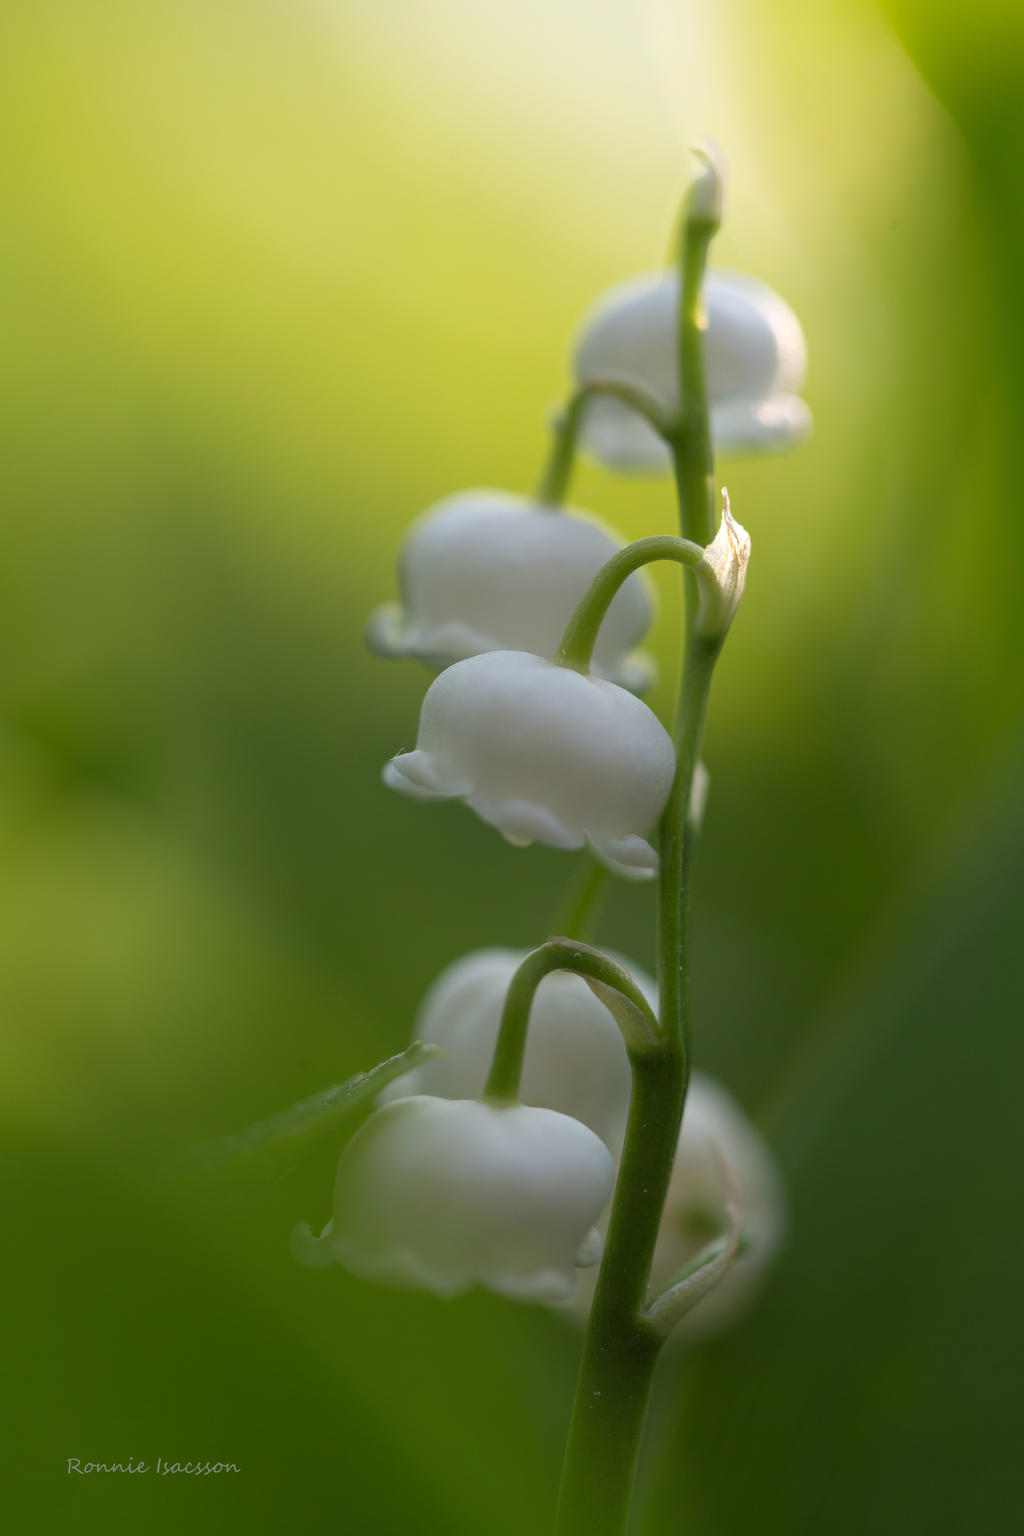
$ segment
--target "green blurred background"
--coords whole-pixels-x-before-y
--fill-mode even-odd
[[[1020,434],[1024,397],[1024,14],[1014,2],[676,0],[12,0],[0,21],[2,520],[0,534],[0,990],[4,1043],[6,1458],[2,1497],[20,1530],[497,1533],[547,1528],[579,1345],[560,1319],[479,1293],[449,1306],[299,1269],[285,1252],[292,1222],[327,1218],[334,1147],[285,1178],[231,1190],[170,1186],[162,1172],[180,1149],[253,1121],[402,1047],[423,989],[445,962],[478,945],[541,939],[568,865],[548,850],[514,851],[459,807],[418,807],[382,790],[379,765],[412,741],[425,673],[369,660],[360,640],[367,609],[393,593],[395,545],[410,517],[451,489],[533,485],[578,315],[604,287],[663,260],[692,133],[717,137],[731,165],[729,216],[716,257],[777,285],[805,322],[816,437],[792,458],[722,468],[755,550],[747,597],[721,666],[706,749],[714,783],[699,874],[697,1060],[724,1078],[770,1134],[791,1180],[794,1231],[760,1307],[734,1335],[664,1365],[637,1521],[641,1534],[998,1533],[1019,1530],[1023,988],[1019,953],[1024,884]],[[633,536],[673,527],[670,488],[580,468],[573,495]],[[237,1477],[68,1478],[65,1458],[103,1459],[234,1460]],[[620,888],[601,937],[651,964],[653,893]],[[667,707],[679,632],[670,573],[658,632]]]

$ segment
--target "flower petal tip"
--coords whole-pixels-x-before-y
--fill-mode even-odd
[[[406,654],[406,648],[403,644],[404,613],[400,603],[386,603],[377,607],[371,614],[365,628],[364,639],[367,648],[373,655],[384,658],[392,658]]]
[[[544,806],[529,800],[508,800],[495,805],[473,797],[467,802],[484,821],[496,828],[508,842],[515,846],[525,847],[537,842],[568,851],[577,851],[585,845],[583,835],[567,825]]]
[[[647,840],[637,835],[630,835],[617,839],[588,834],[587,839],[595,854],[612,872],[628,880],[636,882],[649,880],[656,876],[659,866],[659,858],[657,852]]]
[[[591,1228],[581,1246],[576,1261],[577,1268],[583,1269],[592,1267],[600,1263],[603,1254],[604,1240],[598,1228]]]
[[[382,779],[386,786],[417,799],[430,800],[457,798],[467,793],[470,787],[466,782],[446,783],[438,771],[434,756],[420,748],[410,752],[398,754],[382,768]]]
[[[289,1236],[289,1250],[292,1258],[310,1268],[327,1269],[334,1263],[333,1243],[332,1238],[333,1224],[330,1220],[324,1228],[319,1238],[313,1236],[312,1229],[308,1223],[298,1223]]]
[[[625,657],[613,674],[609,675],[609,680],[633,694],[640,697],[649,692],[656,682],[659,674],[657,660],[651,653],[644,650],[638,650]]]

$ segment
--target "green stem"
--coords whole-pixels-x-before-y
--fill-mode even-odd
[[[642,390],[624,381],[609,379],[591,381],[579,388],[570,398],[563,412],[555,424],[551,452],[537,487],[534,499],[542,505],[556,510],[564,503],[574,464],[586,406],[593,397],[603,394],[617,398],[647,420],[661,436],[667,436],[669,426],[656,401]]]
[[[484,1098],[509,1102],[518,1101],[530,1014],[536,990],[545,976],[556,970],[571,971],[598,985],[598,996],[604,988],[627,1004],[631,1023],[626,1026],[633,1047],[641,1054],[657,1040],[658,1024],[643,994],[626,971],[603,953],[578,941],[561,937],[550,940],[530,953],[515,971],[508,988],[489,1074],[484,1089]],[[613,1008],[613,1015],[623,1028],[623,1018],[619,1011]]]
[[[574,939],[587,939],[600,917],[610,892],[612,876],[608,868],[586,851],[581,857],[569,880],[550,924],[549,933]]]
[[[680,388],[680,413],[669,435],[680,507],[682,534],[704,545],[711,541],[714,529],[714,460],[706,387],[703,335],[705,326],[701,297],[708,250],[717,226],[711,223],[686,221],[682,232],[678,348]]]
[[[675,1155],[689,1077],[690,995],[690,912],[693,836],[687,836],[687,818],[713,667],[719,644],[695,639],[687,653],[681,693],[677,775],[662,825],[659,901],[659,979],[662,1040],[657,1052],[630,1053],[633,1085],[627,1129],[603,1261],[588,1326],[560,1494],[558,1536],[618,1536],[625,1528],[635,1468],[661,1336],[644,1315],[651,1263]]]
[[[676,779],[661,823],[658,935],[660,1017],[665,1028],[677,1031],[684,1054],[690,1056],[690,917],[693,857],[696,843],[688,819],[713,670],[720,645],[690,633],[684,665],[678,711]]]
[[[655,1053],[631,1057],[633,1080],[629,1119],[605,1251],[589,1322],[560,1492],[557,1530],[560,1536],[617,1536],[625,1527],[653,1373],[662,1339],[643,1316],[650,1266],[677,1140],[686,1066],[679,1040],[670,1040]]]
[[[579,434],[586,405],[590,397],[588,391],[580,390],[571,397],[563,413],[555,423],[550,455],[535,493],[536,501],[549,508],[559,508],[565,500],[576,455]]]
[[[714,664],[723,640],[698,634],[699,589],[690,560],[685,562],[686,640],[676,721],[677,772],[661,826],[658,938],[661,1039],[656,1052],[630,1053],[633,1083],[628,1122],[605,1250],[589,1321],[564,1466],[557,1525],[558,1536],[620,1536],[624,1532],[653,1374],[662,1340],[644,1314],[652,1259],[678,1140],[690,1070],[690,913],[694,834],[688,815]],[[700,297],[707,252],[714,227],[708,220],[685,219],[681,247],[680,354],[681,408],[669,438],[675,464],[683,539],[704,546],[712,539],[713,464],[703,361]]]
[[[696,572],[701,566],[705,552],[701,546],[673,535],[658,535],[634,542],[620,550],[608,560],[595,577],[571,618],[554,659],[559,664],[587,673],[590,669],[592,655],[600,627],[618,591],[631,574],[643,566],[661,560],[675,561]]]

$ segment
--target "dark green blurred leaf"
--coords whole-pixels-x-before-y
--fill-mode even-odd
[[[670,1361],[665,1374],[692,1373],[681,1411],[660,1454],[660,1487],[644,1528],[653,1533],[684,1529],[696,1536],[862,1536],[865,1532],[968,1536],[1013,1530],[1024,1489],[1019,1448],[1019,1367],[1024,1354],[1024,1242],[1019,1215],[1024,1129],[1019,1103],[1024,1075],[1024,976],[1019,955],[1024,885],[1024,753],[1016,752],[984,787],[972,818],[953,843],[944,878],[895,922],[872,967],[824,1019],[806,1056],[775,1101],[772,1127],[793,1185],[792,1237],[764,1304],[745,1327],[692,1362]]]

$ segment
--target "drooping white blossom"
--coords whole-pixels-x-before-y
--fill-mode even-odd
[[[746,454],[783,449],[800,443],[810,432],[811,415],[800,394],[806,371],[806,346],[799,321],[785,301],[768,286],[744,274],[712,271],[704,281],[703,298],[706,311],[705,366],[714,447],[719,454]],[[679,276],[668,271],[630,280],[603,296],[584,320],[575,351],[574,370],[579,384],[614,381],[642,388],[668,416],[679,409],[678,334]],[[650,425],[619,399],[604,396],[592,398],[585,411],[581,442],[594,457],[615,468],[640,471],[664,471],[671,465],[667,446]]]
[[[586,1123],[611,1148],[619,1144],[628,1108],[631,1078],[623,1036],[608,1010],[581,977],[568,972],[552,972],[539,983],[531,1009],[521,1088],[522,1102],[555,1110]],[[412,1030],[412,1039],[441,1047],[441,1052],[391,1084],[380,1097],[386,1101],[422,1092],[447,1098],[469,1098],[482,1093],[495,1045],[509,982],[528,951],[493,948],[472,952],[453,962],[436,978],[424,998]],[[628,970],[656,1010],[656,991],[653,980],[631,962],[613,953],[611,957]]]
[[[587,842],[608,867],[630,879],[650,878],[657,871],[657,853],[646,839],[665,806],[675,772],[675,752],[669,735],[644,703],[617,685],[523,652],[499,651],[473,657],[447,668],[430,686],[423,702],[417,748],[392,759],[384,769],[384,782],[421,800],[462,798],[478,815],[516,845],[540,842],[561,849],[581,849]]]
[[[672,1337],[698,1338],[722,1331],[740,1317],[754,1299],[786,1233],[786,1200],[781,1175],[769,1146],[728,1091],[717,1080],[701,1072],[692,1073],[676,1155],[652,1263],[649,1297],[653,1297],[718,1236],[724,1236],[730,1225],[725,1203],[731,1198],[738,1207],[742,1231],[741,1251],[722,1278],[678,1324]],[[585,1318],[593,1295],[594,1277],[586,1276],[577,1298],[576,1317]],[[604,1231],[607,1214],[599,1225]]]
[[[592,579],[624,542],[600,520],[574,508],[557,509],[500,491],[472,489],[447,498],[423,514],[407,532],[398,562],[402,604],[384,604],[371,618],[367,640],[373,650],[388,656],[412,656],[437,669],[482,652],[515,649],[550,657]],[[639,692],[651,682],[652,659],[635,653],[654,617],[653,589],[644,572],[634,572],[619,590],[601,627],[594,653],[593,672]]]
[[[454,1297],[477,1283],[514,1299],[552,1303],[569,1301],[576,1292],[578,1265],[597,1263],[602,1246],[594,1224],[610,1193],[614,1159],[599,1138],[580,1122],[552,1110],[516,1104],[415,1096],[395,1101],[376,1111],[345,1147],[338,1164],[332,1220],[317,1239],[303,1225],[292,1236],[293,1255],[316,1268],[336,1263],[367,1280]]]

